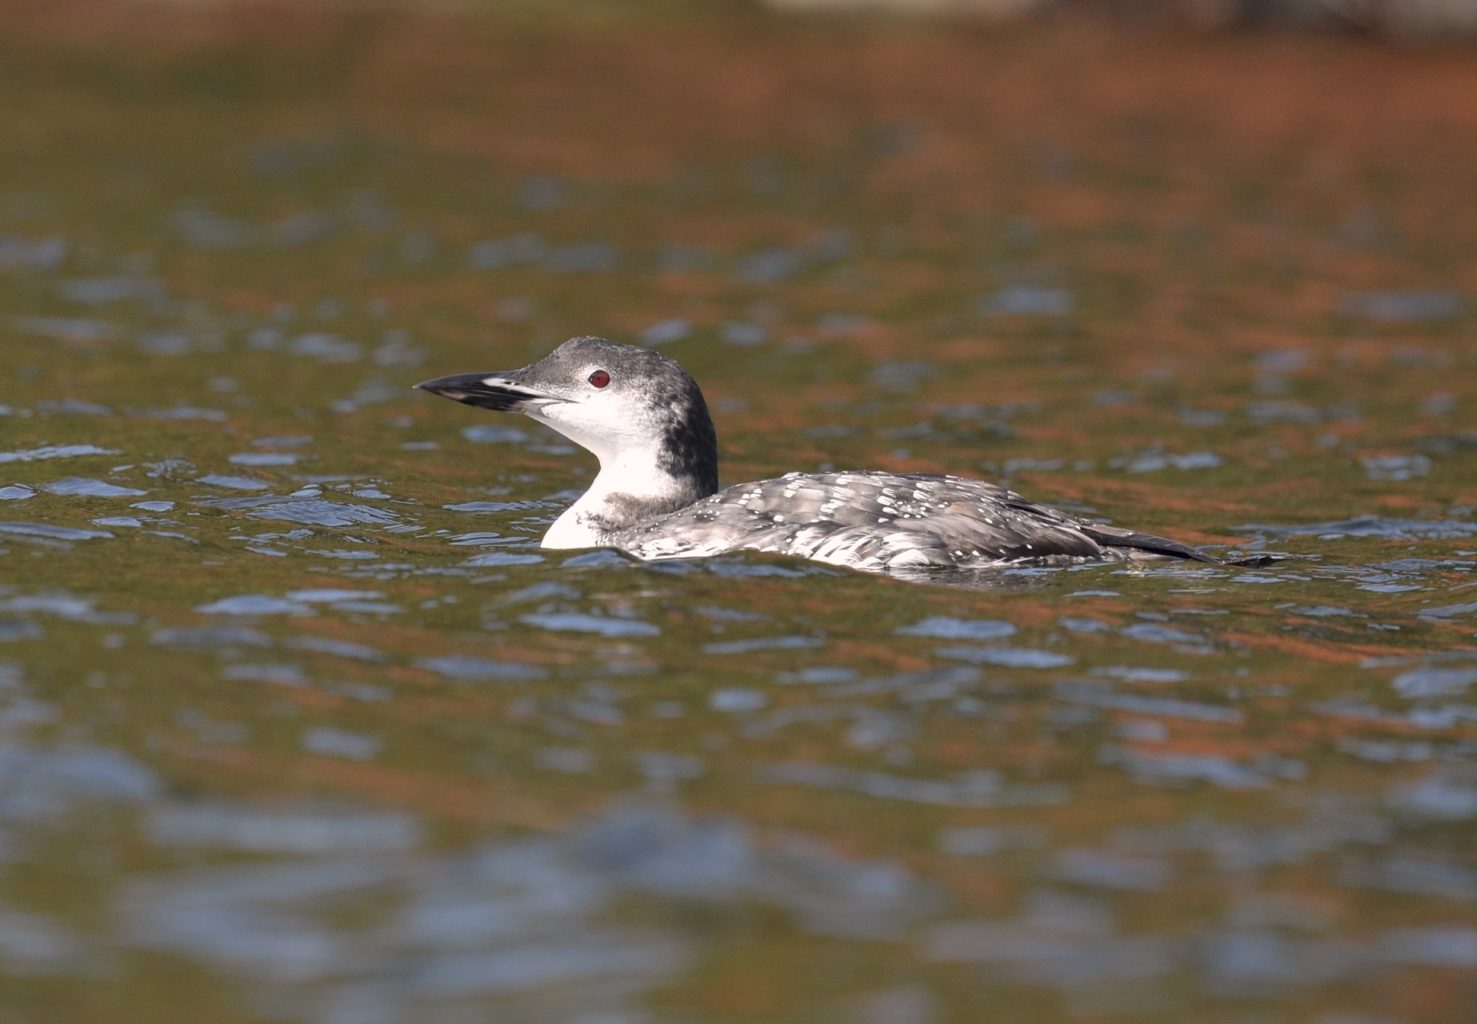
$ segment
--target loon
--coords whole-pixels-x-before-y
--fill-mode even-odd
[[[615,548],[643,560],[705,557],[741,550],[778,553],[868,571],[995,567],[1023,563],[1040,565],[1178,559],[1219,564],[1222,560],[1175,540],[1090,521],[1028,499],[1000,485],[956,476],[870,471],[799,473],[719,489],[716,432],[697,382],[669,356],[647,349],[584,335],[566,341],[545,357],[521,369],[442,376],[414,387],[476,407],[527,415],[594,453],[601,467],[590,488],[557,518],[541,540],[543,548]]]

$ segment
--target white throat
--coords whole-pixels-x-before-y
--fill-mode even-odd
[[[610,457],[601,457],[601,468],[588,490],[554,522],[541,540],[541,547],[557,549],[603,547],[611,534],[652,516],[688,504],[697,497],[690,486],[684,484],[662,468],[655,448],[644,447],[637,449],[628,448]]]

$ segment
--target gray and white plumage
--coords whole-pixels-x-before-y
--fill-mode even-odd
[[[602,468],[588,491],[558,518],[541,541],[546,548],[611,547],[643,559],[702,557],[740,550],[778,553],[871,571],[988,567],[1011,563],[1123,562],[1172,558],[1211,562],[1219,560],[1174,540],[1093,522],[1029,500],[999,485],[961,477],[885,472],[789,473],[782,477],[718,489],[716,434],[698,384],[674,361],[657,352],[590,336],[567,340],[546,357],[518,370],[452,375],[422,382],[417,387],[467,404],[529,415],[596,454]]]

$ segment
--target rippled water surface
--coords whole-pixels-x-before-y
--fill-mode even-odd
[[[1379,51],[1352,40],[1159,40],[1070,31],[1020,36],[776,21],[513,25],[395,19],[196,20],[178,11],[131,25],[24,18],[0,32],[0,357],[0,995],[8,1021],[197,1019],[214,1021],[942,1024],[977,1020],[1447,1024],[1477,1013],[1477,212],[1471,55]],[[539,427],[409,391],[431,374],[517,366],[578,332],[656,344],[695,371],[716,413],[728,482],[817,467],[950,471],[1004,480],[1031,496],[1198,543],[1289,553],[1267,568],[1086,566],[907,581],[752,556],[642,566],[610,552],[543,552],[537,538],[592,474],[592,459]]]

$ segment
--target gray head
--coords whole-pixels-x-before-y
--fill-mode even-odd
[[[673,359],[654,351],[588,336],[569,339],[544,358],[521,369],[452,375],[421,382],[416,387],[460,402],[489,409],[522,413],[547,425],[594,453],[605,468],[624,459],[649,457],[661,469],[704,497],[717,489],[717,440],[706,403],[696,383]]]

